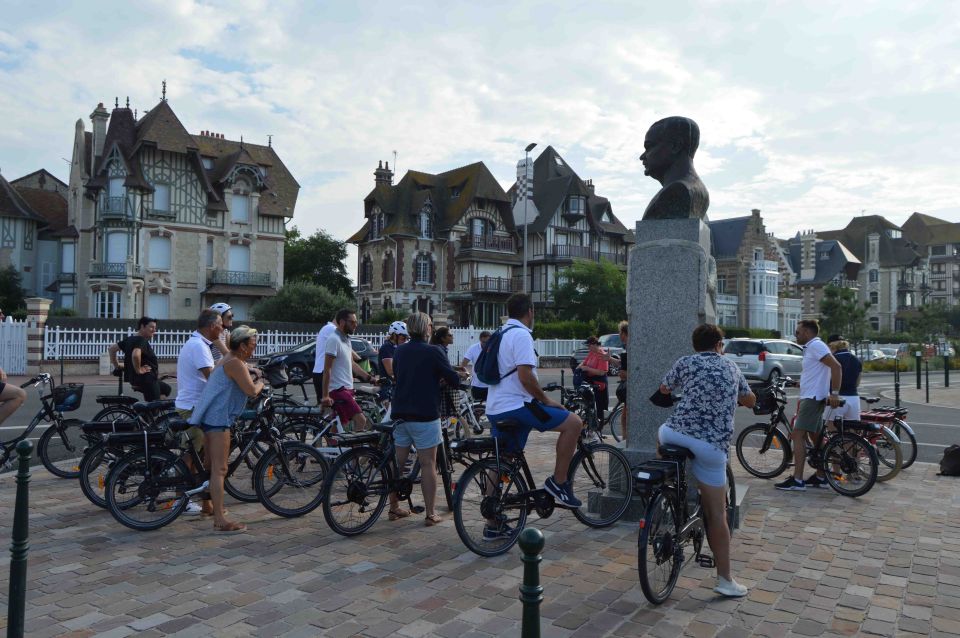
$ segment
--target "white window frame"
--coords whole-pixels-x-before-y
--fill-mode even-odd
[[[231,222],[236,223],[249,224],[251,217],[251,198],[249,194],[238,192],[233,192],[231,199],[230,209],[231,217]],[[238,205],[239,200],[245,202],[245,215],[241,217],[238,213],[240,212]]]
[[[172,241],[171,237],[165,236],[150,236],[148,240],[148,269],[158,271],[168,271],[172,270]],[[165,245],[165,251],[161,247]]]
[[[154,184],[153,205],[153,210],[164,213],[169,213],[171,209],[171,186],[167,184],[158,183],[160,184]],[[165,198],[160,196],[161,193],[165,193]]]
[[[122,314],[122,297],[120,292],[116,291],[99,291],[95,293],[94,304],[96,318],[121,318]]]
[[[416,258],[416,284],[433,284],[430,275],[432,267],[432,261],[429,256],[421,253]]]
[[[419,216],[420,236],[422,238],[433,239],[433,221],[429,213],[425,212],[421,212]]]
[[[75,273],[76,271],[75,261],[76,255],[76,244],[73,242],[65,242],[60,245],[61,250],[60,259],[60,273]]]
[[[150,292],[147,297],[147,315],[152,318],[159,319],[169,319],[170,303],[170,295],[166,293],[156,293]]]

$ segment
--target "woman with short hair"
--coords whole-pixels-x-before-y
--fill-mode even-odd
[[[247,368],[247,362],[254,353],[257,342],[257,331],[249,326],[242,325],[232,331],[228,340],[229,352],[213,370],[194,408],[189,422],[202,428],[204,435],[204,444],[209,460],[209,489],[213,507],[214,527],[217,532],[241,532],[247,529],[245,524],[226,520],[224,506],[224,482],[227,470],[231,436],[230,428],[246,407],[247,399],[255,397],[264,389],[259,370]]]

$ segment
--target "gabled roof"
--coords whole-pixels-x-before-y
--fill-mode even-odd
[[[58,187],[64,190],[68,188],[67,184],[45,169],[42,168],[38,170],[11,181],[10,184],[16,187],[25,185],[26,183],[36,181],[33,179],[36,175],[37,181],[44,182],[54,182],[53,187]],[[46,190],[52,190],[52,188]]]
[[[43,232],[58,234],[67,229],[68,223],[67,199],[61,193],[53,190],[42,189],[20,186],[16,186],[15,190],[37,215],[43,218],[47,225]]]
[[[196,148],[196,144],[193,138],[184,127],[166,100],[162,100],[159,104],[145,114],[136,124],[136,139],[134,150],[138,149],[142,144],[150,144],[163,151],[182,153],[191,148]]]
[[[124,185],[128,187],[141,189],[152,192],[153,188],[143,177],[138,158],[135,152],[135,146],[137,126],[131,109],[124,107],[114,109],[111,114],[103,148],[103,154],[97,159],[92,178],[87,184],[87,188],[98,189],[106,188],[107,183],[106,168],[115,148],[123,162],[127,173]]]
[[[37,213],[15,188],[0,173],[0,217],[10,217],[31,220],[42,224],[46,221],[41,215]]]
[[[738,254],[748,224],[752,216],[746,216],[715,221],[709,221],[708,225],[711,231],[712,250],[714,258],[719,259],[734,257]]]
[[[862,263],[842,242],[835,240],[817,240],[815,247],[815,274],[813,278],[801,279],[801,239],[799,233],[789,241],[789,249],[787,253],[791,269],[798,275],[797,284],[811,284],[815,285],[826,284],[841,274],[852,280],[857,278]],[[826,260],[820,257],[824,251],[827,255]]]
[[[894,239],[890,237],[889,231],[901,231],[900,227],[881,216],[869,215],[852,219],[843,230],[818,232],[818,238],[839,240],[861,261],[865,261],[868,236],[874,233],[879,234],[879,263],[881,267],[888,268],[907,267],[915,265],[921,257],[914,243],[902,237]]]
[[[515,230],[508,196],[482,161],[437,174],[432,174],[416,171],[407,171],[396,185],[378,183],[364,199],[365,215],[368,219],[375,204],[388,219],[382,234],[418,234],[418,215],[424,204],[429,200],[434,209],[436,230],[446,231],[459,222],[470,207],[477,200],[492,202],[500,213],[501,220],[508,231]],[[353,243],[365,241],[369,228],[368,220],[361,229],[347,240]]]
[[[918,212],[914,212],[902,226],[904,237],[920,246],[940,245],[952,243],[960,243],[960,223],[951,222]]]

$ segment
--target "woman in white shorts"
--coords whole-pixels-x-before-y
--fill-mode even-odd
[[[730,533],[726,519],[726,471],[730,441],[733,433],[734,413],[738,403],[751,408],[757,400],[741,373],[734,363],[723,357],[723,331],[715,325],[703,324],[694,329],[692,338],[695,354],[680,358],[662,380],[660,392],[667,395],[675,392],[682,395],[671,416],[659,429],[659,443],[688,448],[694,455],[691,464],[692,473],[697,480],[707,528],[707,539],[714,556],[718,574],[718,584],[713,590],[725,596],[738,597],[746,595],[748,589],[732,579],[730,563]]]

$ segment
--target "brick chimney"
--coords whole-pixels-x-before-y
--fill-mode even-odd
[[[591,196],[595,194],[595,187],[593,182],[592,179],[590,179],[585,181],[585,184]]]
[[[816,274],[816,234],[814,230],[810,230],[801,234],[801,269],[800,276],[801,280],[810,280],[814,278]]]
[[[90,115],[92,126],[92,133],[91,156],[90,166],[94,167],[96,158],[102,155],[104,147],[107,127],[107,122],[109,118],[109,114],[101,101]]]
[[[393,173],[389,168],[389,162],[387,161],[385,167],[383,162],[380,161],[377,168],[374,173],[375,179],[375,184],[378,185],[382,184],[388,186],[393,184]]]

